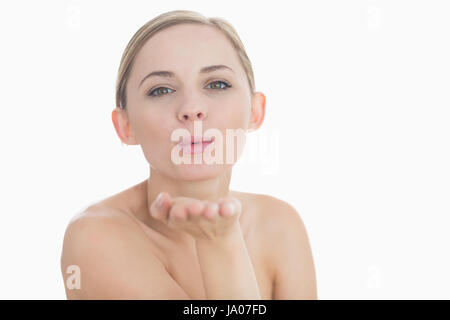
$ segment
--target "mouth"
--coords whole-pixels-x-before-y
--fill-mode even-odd
[[[206,144],[210,143],[214,141],[214,137],[197,137],[192,136],[188,137],[182,137],[183,141],[179,143],[182,146],[194,145],[199,144]]]
[[[196,137],[192,136],[188,137],[183,137],[183,141],[178,144],[183,148],[184,152],[193,153],[200,153],[204,151],[207,146],[208,146],[215,141],[214,137]]]

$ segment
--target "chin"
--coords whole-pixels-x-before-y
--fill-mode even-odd
[[[201,180],[212,179],[217,177],[223,174],[231,165],[217,164],[204,164],[206,163],[198,164],[193,163],[191,164],[184,164],[174,165],[175,169],[173,174],[179,179],[189,181]]]

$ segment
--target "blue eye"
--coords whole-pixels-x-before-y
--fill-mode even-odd
[[[166,94],[168,89],[169,90],[175,91],[171,89],[166,87],[158,87],[148,93],[147,95],[153,97],[160,97]],[[208,86],[212,84],[219,84],[219,86],[215,85],[212,89],[226,90],[232,86],[227,83],[228,82],[222,81],[213,81],[208,84]],[[154,94],[156,93],[161,93],[159,94]]]

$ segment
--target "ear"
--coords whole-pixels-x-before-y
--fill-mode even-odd
[[[252,97],[252,104],[250,120],[247,132],[251,132],[255,131],[262,125],[265,115],[265,109],[266,99],[265,95],[261,92],[255,92]]]
[[[116,132],[123,143],[130,145],[135,145],[139,144],[130,127],[129,118],[126,110],[121,109],[117,107],[112,111],[112,119]]]

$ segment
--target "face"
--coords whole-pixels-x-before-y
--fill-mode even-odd
[[[251,94],[246,74],[231,43],[221,32],[209,26],[185,24],[172,26],[159,32],[147,41],[136,56],[128,81],[126,89],[127,102],[126,111],[117,108],[113,112],[113,120],[117,133],[126,144],[140,144],[146,159],[154,170],[162,171],[175,179],[193,180],[210,178],[216,176],[233,164],[238,158],[241,150],[234,148],[235,156],[231,163],[226,161],[225,154],[228,150],[227,146],[226,131],[238,133],[257,129],[264,119],[265,98],[262,93]],[[216,147],[222,147],[223,160],[220,164],[194,163],[194,158],[203,154],[187,154],[191,164],[178,164],[173,161],[173,150],[181,140],[172,141],[171,137],[173,132],[184,128],[189,136],[199,135],[203,136],[208,129],[216,129],[222,136],[223,146],[215,139]],[[147,76],[154,71],[170,71],[172,76],[161,74],[153,76]],[[216,65],[227,66],[222,68],[214,68],[201,72],[202,68]],[[194,124],[201,127],[201,131],[194,131]],[[181,149],[179,157],[186,156]]]

